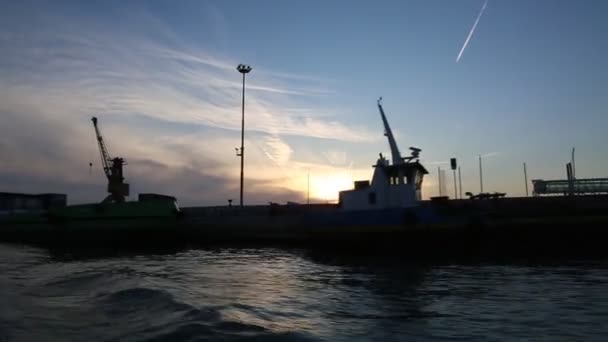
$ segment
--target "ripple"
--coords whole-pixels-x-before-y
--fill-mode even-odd
[[[109,314],[116,315],[122,315],[128,313],[144,311],[148,314],[152,311],[177,312],[189,311],[195,309],[190,305],[176,301],[170,293],[164,290],[144,288],[137,288],[126,289],[102,296],[104,306]]]
[[[608,299],[605,295],[605,286],[608,281],[608,261],[541,264],[418,264],[392,259],[314,255],[277,249],[242,249],[189,250],[170,254],[111,255],[110,257],[51,259],[40,250],[26,250],[0,245],[0,255],[6,259],[0,262],[0,340],[196,341],[201,340],[271,341],[430,340],[445,339],[476,340],[535,339],[540,336],[549,340],[598,340],[607,335]]]

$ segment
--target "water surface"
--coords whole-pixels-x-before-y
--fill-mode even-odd
[[[0,244],[0,341],[191,341],[204,340],[335,341],[534,340],[556,341],[593,340],[604,341],[608,332],[608,261],[512,262],[427,262],[401,259],[394,256],[337,255],[303,250],[289,251],[275,248],[194,250],[121,254],[59,253],[31,247]]]

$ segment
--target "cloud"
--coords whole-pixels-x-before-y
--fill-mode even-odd
[[[158,162],[153,165],[146,165],[146,167],[138,167],[130,172],[131,178],[141,180],[136,185],[136,190],[141,189],[137,192],[180,193],[179,201],[184,205],[208,205],[227,204],[227,200],[237,198],[239,185],[233,177],[215,173],[207,173],[202,169],[195,166],[171,167]],[[266,203],[272,201],[297,201],[302,199],[303,195],[296,191],[275,185],[273,181],[255,178],[248,176],[245,182],[245,191],[246,203]],[[143,165],[142,161],[135,160],[133,164]],[[153,175],[157,175],[155,179]]]
[[[94,115],[99,117],[103,135],[111,153],[125,157],[129,163],[125,171],[134,193],[153,191],[176,195],[183,202],[210,204],[237,194],[238,159],[233,154],[233,147],[239,145],[241,92],[240,75],[235,71],[236,60],[185,42],[160,20],[146,14],[134,15],[134,25],[124,28],[125,14],[117,14],[116,23],[90,21],[83,17],[66,15],[51,8],[31,8],[10,19],[10,13],[0,14],[2,33],[0,37],[0,150],[4,159],[0,169],[0,183],[8,185],[1,190],[41,192],[51,191],[69,193],[72,202],[98,200],[105,196],[105,180],[99,168],[99,158],[90,119]],[[319,97],[331,94],[329,81],[314,76],[300,75],[256,67],[247,79],[246,135],[249,200],[266,202],[275,198],[298,200],[302,194],[291,189],[281,170],[292,162],[293,149],[283,137],[293,136],[354,142],[370,141],[376,136],[365,128],[352,127],[341,122],[332,110],[319,106]],[[93,174],[89,174],[89,162],[94,162]]]
[[[260,147],[264,152],[269,159],[279,166],[286,166],[290,159],[291,154],[293,153],[293,149],[286,143],[277,136],[268,136]]]
[[[44,100],[62,104],[66,101],[78,108],[80,113],[93,111],[118,115],[138,114],[170,122],[179,122],[240,131],[240,75],[233,69],[237,62],[222,56],[215,56],[193,45],[180,45],[178,41],[170,43],[118,31],[109,35],[99,31],[82,30],[78,32],[56,30],[49,32],[41,28],[9,39],[4,44],[8,53],[3,56],[3,80],[0,84],[5,92],[19,98],[26,93],[34,102]],[[314,96],[327,93],[324,84],[315,89],[316,81],[286,82],[254,68],[247,81],[247,118],[249,130],[309,137],[353,141],[367,141],[372,136],[363,128],[351,128],[338,121],[321,120],[316,117],[303,118],[290,110],[294,101],[310,111],[325,112],[329,110],[316,107],[314,100],[296,99],[290,96]]]
[[[338,166],[348,166],[348,167],[352,166],[352,161],[350,161],[349,163],[347,154],[345,151],[335,150],[331,149],[333,150],[329,150],[322,152],[322,154],[326,160],[328,164]]]
[[[50,192],[67,193],[69,203],[96,202],[104,198],[106,181],[102,172],[95,140],[88,124],[84,130],[76,129],[32,112],[32,116],[11,114],[4,110],[0,100],[0,113],[4,122],[14,129],[4,131],[0,138],[0,144],[3,160],[0,170],[0,180],[2,191],[40,193]],[[152,138],[156,133],[153,129],[150,135],[142,135],[136,130],[132,131],[120,125],[105,125],[101,122],[102,133],[111,152],[125,157],[128,163],[125,170],[126,181],[131,185],[131,198],[136,198],[138,193],[150,192],[176,195],[182,205],[211,205],[224,204],[225,199],[238,197],[238,159],[200,141],[210,138],[225,146],[230,139],[219,137],[216,132],[205,136],[198,134],[167,136]],[[259,162],[250,161],[245,182],[247,203],[265,203],[269,201],[301,201],[303,197],[301,193],[285,186],[283,180],[274,175],[268,176],[272,167],[259,166]],[[253,147],[248,154],[259,161],[261,157]],[[37,125],[31,122],[32,118],[37,118]],[[93,169],[89,169],[89,162],[93,162]]]

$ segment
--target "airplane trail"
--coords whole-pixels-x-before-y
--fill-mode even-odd
[[[490,153],[482,154],[481,156],[482,158],[491,157],[495,156],[499,154],[499,152],[488,152]]]
[[[456,59],[457,64],[458,63],[471,38],[482,15],[487,5],[488,1],[489,0],[485,0],[483,5],[471,29],[459,53]]]

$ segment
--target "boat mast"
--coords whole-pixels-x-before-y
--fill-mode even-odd
[[[381,115],[382,120],[384,125],[385,131],[384,135],[388,138],[389,145],[391,150],[392,161],[393,165],[402,164],[404,159],[402,158],[398,148],[391,129],[387,120],[381,104],[382,97],[380,97],[377,102],[378,107]]]

